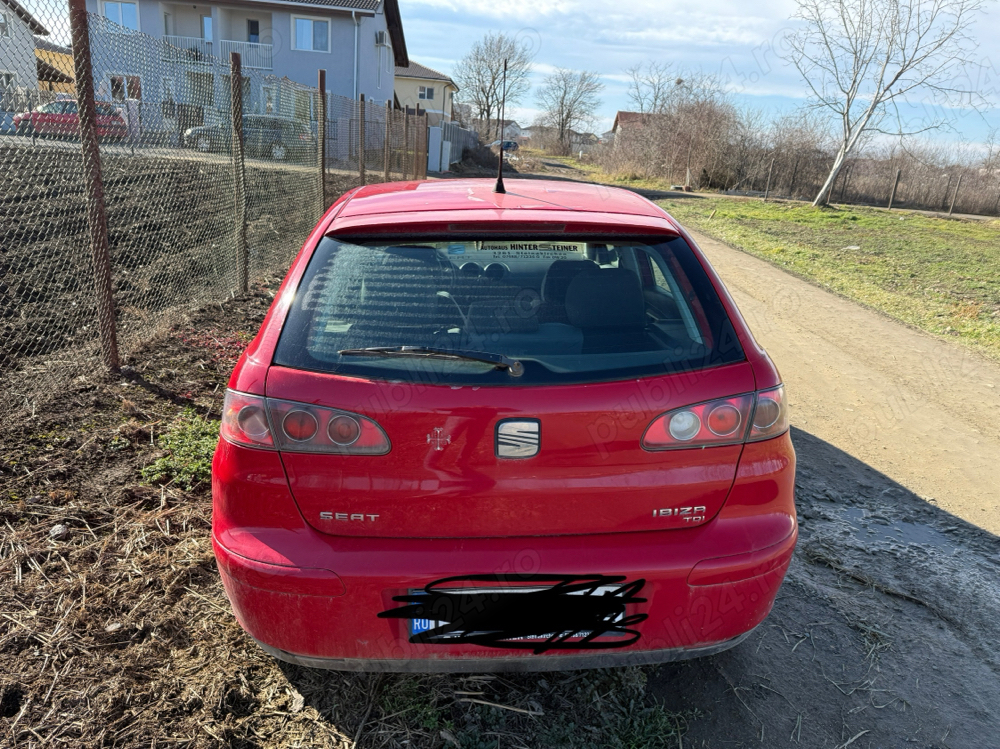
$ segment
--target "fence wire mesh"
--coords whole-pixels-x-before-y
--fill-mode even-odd
[[[0,159],[4,175],[0,197],[0,412],[32,406],[43,394],[102,368],[101,311],[107,307],[122,359],[188,309],[231,297],[262,276],[282,274],[325,208],[342,193],[361,184],[426,176],[426,119],[394,110],[389,102],[358,102],[273,74],[267,45],[167,35],[156,38],[135,30],[134,3],[103,3],[103,15],[83,13],[89,32],[74,43],[67,0],[1,1],[0,6]],[[113,305],[101,305],[93,258],[95,201],[104,207]],[[77,79],[81,50],[90,51],[97,148],[88,162],[86,137],[81,140],[81,120],[87,122],[85,88]],[[240,54],[238,84],[233,86],[231,51]],[[320,134],[325,129],[325,175],[320,165]],[[100,171],[103,197],[87,178]]]

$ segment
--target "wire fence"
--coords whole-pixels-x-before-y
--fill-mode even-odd
[[[395,110],[392,105],[334,96],[318,86],[309,86],[273,75],[252,45],[231,44],[237,54],[226,61],[211,55],[203,40],[171,36],[157,39],[129,28],[122,4],[105,3],[105,16],[87,13],[82,0],[36,3],[31,11],[0,1],[0,29],[7,28],[13,43],[0,46],[0,72],[0,317],[0,412],[33,407],[42,394],[56,391],[72,379],[114,367],[151,336],[179,319],[184,311],[245,292],[256,279],[283,272],[327,206],[340,194],[363,183],[426,178],[427,117]]]
[[[758,121],[743,122],[726,107],[718,111],[700,111],[689,115],[634,115],[594,155],[604,169],[620,177],[661,179],[697,190],[812,201],[821,190],[834,164],[835,147],[822,131],[793,122],[778,122],[768,128]],[[830,202],[888,207],[988,216],[1000,216],[1000,163],[994,158],[968,157],[958,163],[942,153],[873,148],[850,157],[841,169],[830,193]]]

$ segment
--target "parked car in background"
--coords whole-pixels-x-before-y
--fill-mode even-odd
[[[16,132],[23,135],[31,135],[43,137],[77,137],[79,133],[79,117],[77,101],[68,99],[51,102],[37,107],[33,110],[14,115],[13,124]],[[113,105],[105,103],[97,103],[97,134],[100,139],[124,139],[127,135],[128,131],[126,122]]]
[[[795,456],[789,433],[787,398],[777,369],[755,340],[723,284],[689,234],[659,207],[634,193],[593,185],[511,179],[501,195],[488,180],[405,182],[360,187],[340,199],[322,219],[294,262],[258,334],[236,366],[224,400],[221,435],[213,463],[213,545],[222,579],[238,621],[272,656],[301,665],[349,670],[420,671],[552,670],[663,662],[718,653],[741,642],[769,614],[796,545]]]
[[[300,159],[316,153],[316,137],[305,123],[290,118],[268,115],[246,115],[243,119],[244,150],[247,156],[269,158],[280,161],[292,158]],[[184,146],[203,152],[227,152],[231,149],[232,129],[229,122],[217,125],[194,127],[184,131]]]
[[[506,140],[502,142],[502,150],[505,152],[513,152],[519,150],[519,144],[514,141]],[[497,149],[501,148],[501,140],[496,140],[490,144],[489,148]]]

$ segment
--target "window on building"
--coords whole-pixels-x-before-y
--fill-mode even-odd
[[[11,33],[10,30],[9,21],[6,12],[0,12],[0,38],[9,38]]]
[[[117,24],[133,30],[139,31],[137,4],[126,2],[114,2],[106,1],[104,4],[104,16],[109,20]]]
[[[211,16],[201,16],[201,26],[202,38],[207,41],[212,41],[213,37],[213,20]]]
[[[433,100],[435,95],[435,89],[431,87],[420,86],[419,89],[418,98],[422,100]]]
[[[247,41],[250,43],[260,43],[260,27],[259,20],[255,19],[247,19]]]
[[[164,34],[168,36],[173,35],[173,30],[172,15],[169,13],[164,13]]]
[[[320,51],[325,52],[329,51],[329,25],[328,21],[316,19],[293,17],[295,50]]]
[[[115,101],[123,101],[127,98],[141,100],[141,86],[140,77],[133,75],[110,75],[111,93],[111,98]]]

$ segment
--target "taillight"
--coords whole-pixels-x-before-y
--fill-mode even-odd
[[[756,399],[756,405],[752,422],[752,427],[747,439],[749,442],[766,440],[780,435],[789,429],[789,421],[787,403],[783,385],[773,389],[759,392]]]
[[[783,385],[771,390],[719,399],[680,408],[657,417],[648,427],[642,439],[642,447],[650,451],[694,448],[738,444],[748,441],[760,441],[778,436],[788,430],[788,417]]]
[[[266,399],[267,405],[279,449],[286,452],[299,452],[353,455],[383,455],[390,451],[390,443],[383,429],[372,420],[359,415],[338,410],[282,400]]]
[[[233,443],[260,448],[273,449],[274,445],[268,420],[264,398],[227,390],[224,401],[221,431],[222,437]]]
[[[658,450],[736,444],[744,441],[753,407],[754,395],[749,394],[715,400],[674,410],[655,419],[648,427],[642,441],[643,448],[650,450]]]
[[[264,449],[279,449],[284,452],[322,453],[348,455],[383,455],[390,451],[390,443],[383,429],[371,419],[352,413],[300,403],[271,399],[227,391],[224,403],[221,433],[224,438],[233,443]]]

